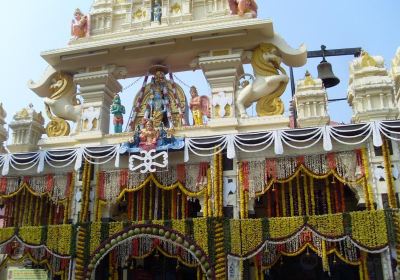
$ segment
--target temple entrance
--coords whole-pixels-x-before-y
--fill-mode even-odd
[[[305,252],[297,256],[291,257],[282,256],[278,262],[270,269],[263,272],[264,279],[273,280],[277,279],[282,280],[322,280],[320,279],[354,280],[359,279],[359,270],[357,266],[350,265],[345,263],[337,257],[333,255],[328,256],[329,260],[330,273],[323,271],[321,258],[316,253],[309,251],[311,252]]]
[[[117,279],[124,280],[174,280],[193,279],[197,279],[197,267],[184,264],[173,257],[169,257],[164,253],[162,253],[158,250],[154,250],[151,254],[143,258],[137,258],[131,257],[127,258],[121,266],[115,267],[110,263],[114,257],[112,254],[109,258],[104,258],[97,268],[95,279],[101,279],[101,277],[108,274],[115,278],[116,274],[119,275]]]

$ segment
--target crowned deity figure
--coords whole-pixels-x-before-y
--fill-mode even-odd
[[[88,33],[88,17],[81,12],[80,9],[76,9],[74,13],[74,19],[72,20],[71,27],[71,35],[73,40],[74,40],[85,37]]]
[[[172,127],[172,123],[168,123],[168,120],[171,116],[170,104],[168,96],[168,86],[167,81],[165,78],[165,74],[161,71],[156,71],[152,79],[150,90],[150,97],[147,102],[146,108],[143,120],[144,123],[151,119],[155,127],[159,127],[162,122],[168,127]]]
[[[148,120],[145,125],[145,127],[141,129],[140,136],[140,140],[139,147],[144,150],[149,151],[156,148],[157,144],[157,140],[159,139],[159,131],[154,128],[154,125],[152,121]]]
[[[189,106],[193,116],[194,125],[202,125],[204,124],[203,117],[205,116],[210,117],[210,105],[209,98],[206,96],[199,96],[198,93],[197,88],[193,85],[190,89],[191,98]]]
[[[258,7],[255,0],[229,0],[229,4],[232,16],[233,15],[239,14],[237,15],[242,16],[246,13],[251,13],[252,17],[255,18],[257,17],[257,13]]]
[[[161,24],[162,10],[161,4],[160,4],[159,0],[157,0],[152,8],[152,21],[157,22],[160,24]]]
[[[120,95],[116,94],[113,99],[113,102],[110,108],[111,113],[114,115],[113,122],[114,128],[114,132],[116,133],[120,133],[122,132],[123,120],[123,114],[125,114],[125,108],[121,103]]]

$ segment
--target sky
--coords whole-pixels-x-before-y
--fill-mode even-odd
[[[361,47],[372,55],[382,55],[385,60],[385,65],[390,68],[392,58],[400,44],[398,13],[400,6],[400,0],[338,0],[332,1],[310,0],[299,1],[293,0],[258,0],[259,12],[259,18],[273,20],[275,32],[279,33],[293,47],[299,47],[302,43],[306,44],[308,50],[318,50],[323,43],[329,49]],[[70,24],[74,10],[78,7],[85,13],[89,12],[93,0],[70,0],[66,1],[52,0],[22,0],[18,1],[3,1],[3,13],[0,19],[2,28],[1,32],[0,57],[1,64],[0,71],[0,100],[8,114],[7,120],[9,123],[16,112],[31,103],[39,111],[44,111],[43,101],[27,88],[27,81],[32,79],[37,81],[42,75],[47,65],[45,61],[40,57],[40,52],[66,46],[70,37]],[[337,98],[346,97],[348,82],[348,65],[352,59],[351,55],[333,58],[329,56],[328,61],[332,63],[335,74],[340,78],[341,82],[338,86],[327,90],[329,98]],[[348,123],[351,118],[351,110],[346,101],[329,104],[328,109],[332,120]],[[199,87],[200,94],[207,94],[209,88],[201,71],[175,74],[184,81],[189,81]],[[306,66],[294,70],[295,80],[303,78],[306,70],[310,71],[313,76],[317,76],[316,67],[320,59],[308,59]],[[136,84],[121,95],[128,112],[131,110],[133,97],[137,91]],[[283,100],[287,109],[291,97],[288,89],[283,96]],[[120,81],[125,86],[131,84],[132,80]],[[182,87],[188,94],[188,88]],[[193,75],[197,78],[192,80]]]

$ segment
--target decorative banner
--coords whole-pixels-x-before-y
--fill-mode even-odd
[[[142,156],[135,155],[131,155],[129,159],[129,168],[131,171],[135,171],[139,169],[140,169],[140,173],[144,174],[150,172],[155,172],[157,167],[162,168],[164,168],[168,166],[168,153],[164,151],[155,154],[157,150],[153,149],[149,151],[142,150],[140,152]],[[135,163],[135,159],[143,163],[137,164]],[[157,162],[157,158],[158,159],[162,158],[162,162]]]

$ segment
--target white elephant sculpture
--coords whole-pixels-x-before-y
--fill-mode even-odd
[[[44,99],[47,114],[51,121],[46,128],[47,135],[50,137],[63,136],[69,135],[70,131],[70,127],[67,121],[71,121],[79,124],[82,106],[76,96],[76,86],[71,75],[64,73],[57,72],[53,67],[49,66],[46,70],[44,77],[39,83],[35,83],[31,79],[28,83],[28,87],[38,95]]]

